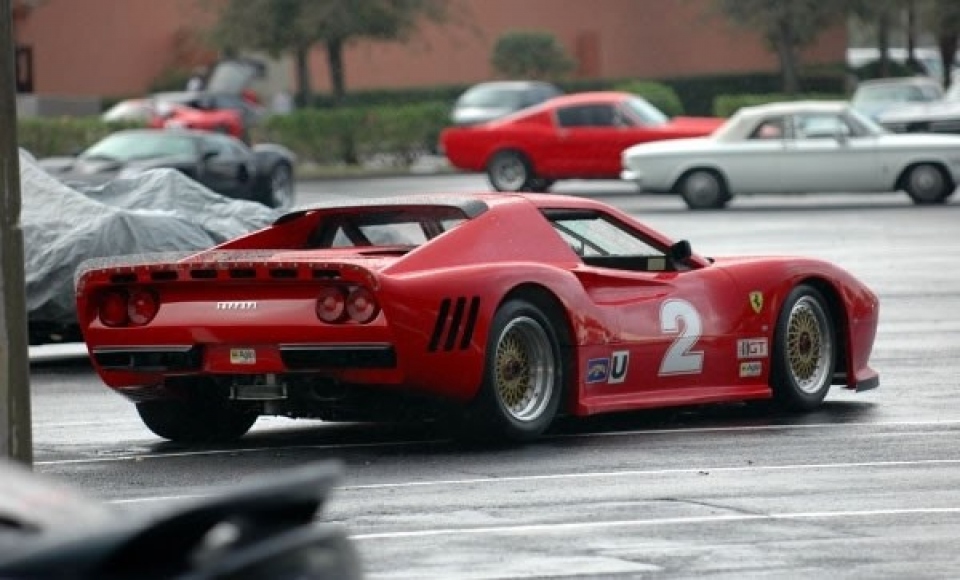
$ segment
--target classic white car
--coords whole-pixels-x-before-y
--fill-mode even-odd
[[[642,191],[680,194],[690,209],[722,208],[737,194],[906,191],[916,204],[936,204],[945,202],[960,182],[960,136],[924,134],[893,134],[852,108],[849,103],[837,101],[806,101],[769,104],[742,108],[709,137],[654,142],[632,146],[623,152],[621,178],[639,183]]]

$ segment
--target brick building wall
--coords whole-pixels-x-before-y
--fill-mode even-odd
[[[508,30],[532,29],[552,31],[580,64],[574,75],[583,78],[656,78],[732,72],[776,71],[777,62],[756,34],[736,28],[710,12],[711,0],[459,0],[452,21],[444,25],[426,25],[406,43],[354,42],[345,53],[347,89],[424,86],[478,82],[495,76],[488,60],[498,35]],[[203,36],[215,18],[204,0],[45,0],[15,24],[18,41],[33,48],[34,89],[37,94],[102,96],[111,97],[143,93],[157,77],[174,68],[186,69],[215,55],[203,46]],[[803,55],[805,64],[842,62],[846,45],[846,28],[840,21]],[[330,90],[324,52],[318,49],[312,56],[313,86],[320,91]]]

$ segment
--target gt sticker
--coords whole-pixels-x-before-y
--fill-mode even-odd
[[[752,308],[755,313],[758,314],[761,312],[763,305],[764,300],[763,293],[759,291],[753,291],[749,293],[749,301]]]
[[[255,349],[249,348],[230,348],[230,363],[236,365],[249,365],[256,364],[256,353]]]
[[[768,342],[766,338],[753,338],[751,339],[741,339],[737,341],[737,353],[738,359],[765,358],[768,356]]]
[[[761,376],[763,370],[762,361],[747,361],[740,363],[739,375],[741,378]]]
[[[610,358],[605,357],[588,360],[587,368],[586,383],[591,384],[603,383],[612,384],[619,384],[625,381],[629,365],[629,351],[617,351],[612,353]]]

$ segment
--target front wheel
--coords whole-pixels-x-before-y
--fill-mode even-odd
[[[273,208],[284,210],[290,209],[293,205],[294,201],[294,191],[295,185],[293,171],[291,167],[285,163],[280,163],[272,168],[269,178],[269,196],[267,205]]]
[[[544,193],[549,191],[556,181],[554,180],[542,178],[534,178],[529,181],[527,189],[531,192],[538,193]]]
[[[785,301],[779,314],[775,333],[771,373],[771,385],[775,399],[784,409],[796,411],[809,411],[819,406],[825,397],[832,383],[836,354],[836,344],[833,326],[825,300],[819,290],[807,285],[799,285],[792,290]]]
[[[713,171],[705,170],[694,170],[685,176],[680,183],[679,191],[684,201],[690,209],[698,210],[707,209],[719,209],[724,207],[731,198],[720,175]]]
[[[529,163],[523,155],[516,151],[501,151],[494,155],[487,165],[487,173],[490,184],[496,191],[511,192],[521,192],[530,186],[533,179],[533,174]]]
[[[136,408],[143,422],[152,432],[160,437],[181,443],[202,443],[231,441],[239,438],[248,432],[258,418],[258,413],[253,409],[222,399],[210,397],[189,396],[183,399],[150,400],[138,403]]]
[[[514,441],[527,441],[541,435],[552,423],[559,410],[565,378],[557,334],[550,320],[539,308],[524,300],[511,300],[503,305],[494,316],[487,344],[483,382],[476,399],[467,410],[467,436],[473,439],[490,439]]]
[[[952,192],[951,183],[941,168],[935,165],[926,163],[912,167],[904,178],[904,188],[915,204],[924,205],[943,203]]]

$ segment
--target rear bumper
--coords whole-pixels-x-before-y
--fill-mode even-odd
[[[98,347],[91,350],[91,354],[96,364],[104,371],[118,371],[149,374],[216,372],[234,373],[243,372],[281,372],[359,369],[396,369],[397,357],[393,345],[385,343],[356,344],[285,344],[277,347],[231,348],[205,347],[201,345],[148,346],[120,346]],[[283,365],[277,369],[277,362]]]

